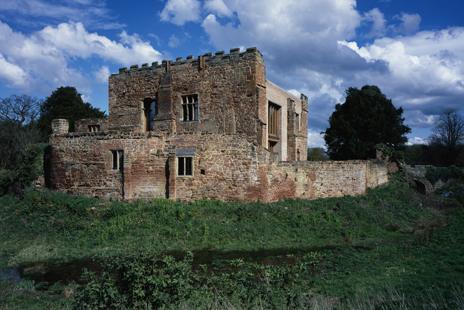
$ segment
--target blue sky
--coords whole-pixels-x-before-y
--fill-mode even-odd
[[[57,86],[74,85],[86,100],[103,110],[107,109],[107,77],[120,67],[219,50],[228,50],[234,47],[258,47],[265,56],[268,78],[290,91],[306,93],[310,100],[309,141],[310,146],[321,146],[323,142],[320,132],[326,128],[335,104],[344,101],[344,92],[347,87],[360,87],[366,84],[377,84],[395,105],[404,107],[406,122],[412,129],[409,139],[411,143],[422,143],[429,135],[438,114],[447,109],[464,111],[464,2],[456,0],[358,0],[279,0],[270,5],[268,0],[140,0],[136,1],[114,0],[0,0],[0,97],[23,93],[46,98]]]

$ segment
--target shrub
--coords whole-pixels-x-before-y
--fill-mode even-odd
[[[7,193],[11,193],[17,195],[22,195],[26,187],[30,186],[32,182],[38,178],[43,172],[43,152],[45,148],[45,144],[33,144],[26,147],[24,151],[18,154],[17,164],[13,167],[9,167],[9,169],[0,169],[0,195],[3,195]]]
[[[183,260],[175,260],[171,255],[160,259],[143,255],[133,257],[117,258],[113,261],[106,263],[104,272],[99,275],[91,272],[84,273],[83,278],[85,285],[81,286],[76,296],[75,303],[75,308],[94,309],[139,308],[147,309],[158,308],[163,305],[176,304],[180,301],[188,299],[193,290],[192,255],[188,254]]]
[[[449,180],[459,180],[464,181],[464,169],[455,166],[451,166],[449,167],[428,167],[426,173],[426,178],[433,184],[437,182],[439,180],[443,180],[441,181],[446,182]]]

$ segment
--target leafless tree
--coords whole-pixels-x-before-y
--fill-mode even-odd
[[[25,95],[14,95],[0,100],[0,121],[8,121],[16,123],[21,126],[24,126],[33,122],[38,118],[40,112],[40,108],[41,102],[39,99]]]
[[[463,117],[459,115],[456,111],[449,111],[440,115],[439,119],[435,127],[434,132],[431,138],[431,142],[443,145],[451,149],[455,149],[459,145],[464,143],[464,121]]]

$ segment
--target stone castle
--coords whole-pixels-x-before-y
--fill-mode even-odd
[[[70,193],[114,199],[139,199],[164,198],[186,200],[209,199],[269,202],[289,198],[310,199],[314,198],[362,194],[369,188],[388,182],[386,165],[379,161],[307,162],[308,99],[304,94],[297,98],[266,79],[265,66],[262,54],[254,47],[242,52],[236,48],[227,53],[219,52],[183,59],[123,68],[109,77],[109,119],[84,119],[76,123],[74,132],[69,132],[69,122],[63,119],[53,120],[48,159],[47,183],[50,188]]]

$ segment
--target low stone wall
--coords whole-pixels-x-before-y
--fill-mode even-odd
[[[268,188],[266,200],[271,201],[296,198],[306,199],[310,199],[364,194],[369,189],[388,182],[387,164],[376,161],[322,161],[320,162],[284,162],[270,165],[267,175],[267,184],[262,184]]]
[[[53,189],[75,194],[127,200],[161,198],[177,199],[186,201],[206,199],[272,202],[283,199],[310,199],[364,194],[368,189],[388,182],[387,166],[384,162],[372,161],[275,162],[267,150],[246,139],[247,136],[215,134],[185,134],[167,138],[149,133],[70,133],[61,135],[51,135],[49,157],[50,167],[48,184]],[[176,157],[188,151],[193,158],[193,176],[178,176]],[[124,150],[124,163],[123,172],[113,169],[112,150]]]

